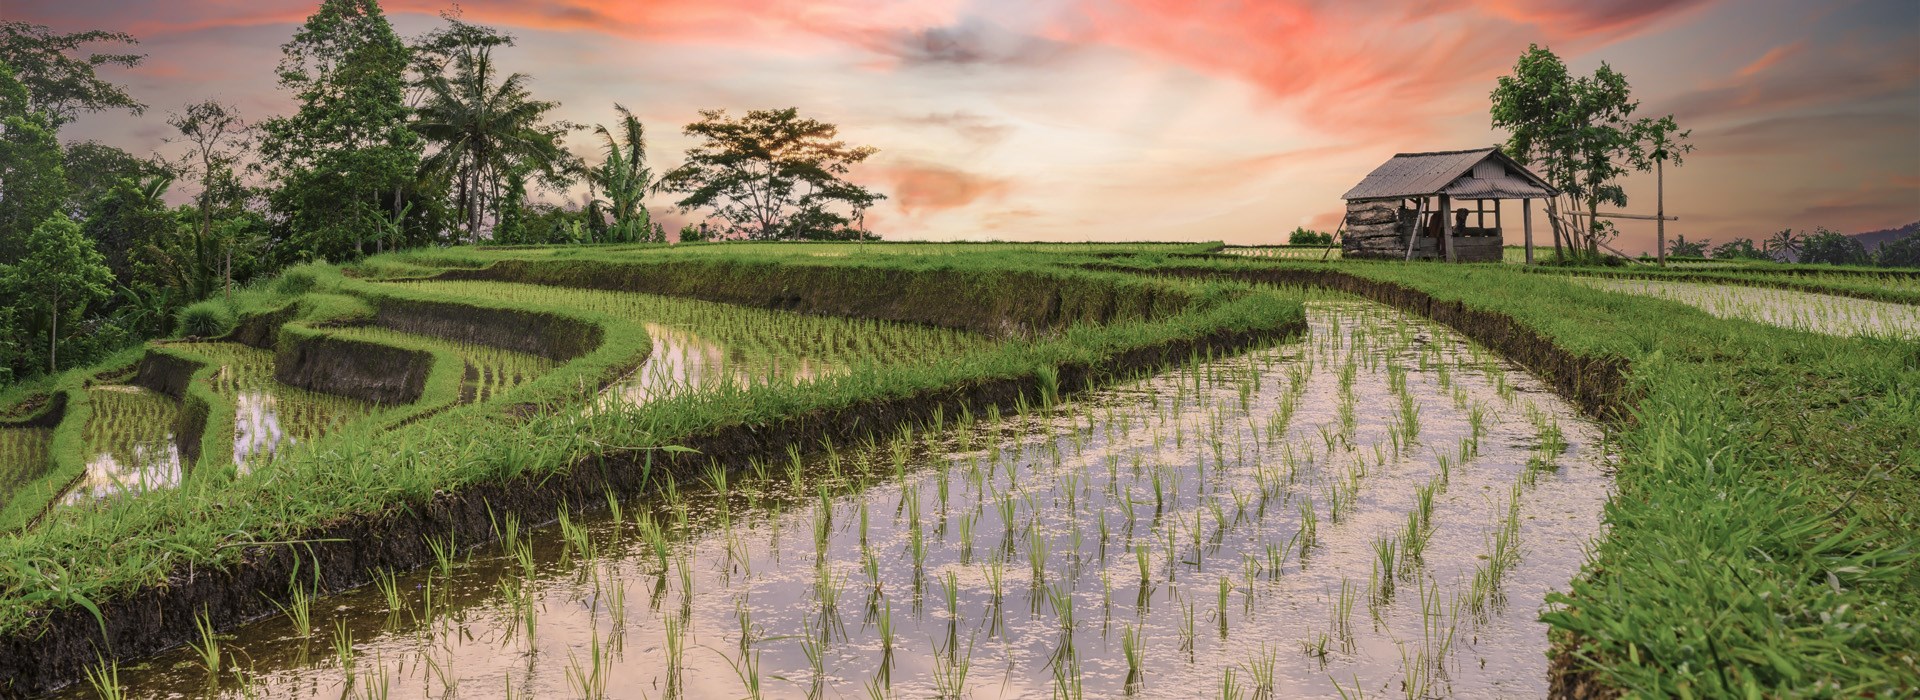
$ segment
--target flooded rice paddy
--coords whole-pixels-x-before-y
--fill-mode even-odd
[[[129,697],[1042,697],[1540,696],[1546,692],[1546,627],[1537,621],[1546,594],[1575,576],[1609,490],[1608,458],[1598,429],[1530,377],[1441,328],[1366,302],[1321,301],[1309,305],[1311,335],[1303,341],[1183,367],[1017,415],[946,416],[925,430],[871,439],[867,444],[664,484],[657,495],[536,529],[510,521],[497,524],[503,543],[456,554],[423,571],[376,575],[377,585],[313,602],[118,671]]]
[[[638,371],[606,391],[607,403],[643,403],[664,393],[717,382],[739,383],[800,381],[847,370],[866,363],[900,364],[925,362],[956,355],[995,341],[969,332],[865,319],[805,315],[665,296],[502,282],[432,281],[399,283],[419,289],[470,298],[539,303],[591,311],[643,323],[653,342],[652,355]]]
[[[212,387],[215,392],[232,400],[236,406],[233,463],[243,466],[268,459],[283,445],[314,440],[353,421],[375,415],[381,411],[381,406],[369,402],[292,387],[274,380],[274,353],[237,343],[215,342],[177,343],[181,349],[207,358],[219,367],[212,377]]]
[[[0,425],[0,507],[4,507],[14,494],[11,490],[41,477],[51,465],[51,452],[52,430],[47,428]]]
[[[180,402],[170,397],[144,388],[126,385],[95,385],[87,388],[90,417],[84,429],[86,449],[86,471],[80,482],[65,496],[67,503],[77,503],[105,497],[117,493],[167,487],[177,484],[183,475],[183,462],[174,431],[180,410]]]
[[[1797,330],[1844,336],[1920,337],[1920,307],[1847,297],[1759,287],[1664,281],[1593,278],[1572,278],[1579,282],[1599,289],[1656,297],[1693,305],[1719,317],[1750,320]]]

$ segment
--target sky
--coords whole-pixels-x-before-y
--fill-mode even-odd
[[[1912,0],[1274,0],[815,0],[779,3],[738,0],[467,0],[458,5],[463,19],[509,31],[519,43],[497,54],[503,68],[531,75],[534,96],[563,103],[554,116],[581,124],[612,123],[615,103],[630,107],[648,127],[655,170],[673,167],[693,141],[680,132],[703,109],[785,108],[840,125],[842,138],[880,149],[850,177],[889,196],[866,217],[870,228],[887,239],[1281,242],[1296,225],[1331,231],[1344,208],[1340,195],[1394,153],[1485,147],[1506,138],[1489,126],[1488,95],[1530,43],[1550,47],[1581,74],[1606,63],[1627,75],[1644,116],[1674,115],[1697,149],[1664,178],[1668,234],[1722,241],[1790,228],[1865,231],[1920,221],[1920,3]],[[236,104],[251,121],[291,111],[291,99],[273,83],[281,46],[317,4],[314,0],[7,0],[8,15],[65,31],[108,29],[132,33],[148,57],[141,67],[106,71],[152,108],[142,117],[119,112],[84,116],[63,132],[64,139],[94,139],[140,153],[171,150],[164,114],[209,97]],[[410,37],[440,26],[446,0],[383,0],[399,32]],[[1630,214],[1655,210],[1655,179],[1639,174],[1625,181]],[[1636,253],[1652,249],[1653,224],[1622,221],[1619,248]],[[568,139],[573,151],[597,159],[595,142],[584,130]],[[650,207],[672,224],[688,219],[661,196]]]

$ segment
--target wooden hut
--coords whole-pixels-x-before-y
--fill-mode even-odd
[[[1495,147],[1470,150],[1395,154],[1344,195],[1347,205],[1342,243],[1344,257],[1386,259],[1444,258],[1449,261],[1500,261],[1503,257],[1500,200],[1521,199],[1528,263],[1532,261],[1531,209],[1524,200],[1557,196],[1556,189]]]

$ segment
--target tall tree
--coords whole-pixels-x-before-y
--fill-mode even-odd
[[[76,221],[86,221],[93,216],[92,207],[124,180],[141,180],[166,172],[165,164],[136,156],[116,147],[90,140],[65,143],[63,164],[68,184],[68,195],[64,210]]]
[[[278,70],[280,86],[292,92],[299,106],[295,114],[262,122],[262,154],[270,176],[278,185],[268,199],[288,240],[281,255],[290,259],[305,257],[347,258],[365,253],[364,211],[398,209],[395,194],[411,184],[422,152],[419,138],[406,126],[409,112],[404,103],[409,51],[390,26],[377,0],[325,0],[285,46]]]
[[[1863,264],[1871,260],[1863,244],[1858,240],[1840,233],[1818,226],[1815,232],[1804,237],[1799,262],[1805,263],[1842,265]]]
[[[80,227],[62,214],[55,214],[35,228],[28,242],[29,253],[8,271],[14,282],[7,286],[24,291],[40,303],[47,314],[49,373],[59,371],[58,347],[63,321],[79,319],[87,305],[108,297],[112,276],[100,254],[81,232]]]
[[[61,152],[49,117],[34,108],[27,91],[6,62],[0,60],[0,264],[16,261],[28,251],[27,239],[36,227],[60,210],[66,198],[66,184]]]
[[[1512,75],[1500,77],[1492,96],[1492,126],[1511,132],[1504,151],[1522,163],[1540,168],[1544,177],[1585,210],[1588,224],[1585,231],[1562,232],[1557,201],[1547,201],[1556,236],[1566,233],[1583,237],[1588,254],[1595,254],[1610,228],[1594,216],[1602,203],[1623,207],[1628,199],[1618,181],[1632,170],[1650,170],[1668,161],[1678,164],[1680,155],[1691,148],[1684,143],[1687,133],[1679,131],[1672,118],[1633,120],[1632,115],[1639,107],[1624,76],[1604,63],[1590,76],[1573,77],[1557,55],[1534,44],[1517,61]]]
[[[51,128],[57,129],[81,113],[123,108],[139,115],[145,107],[118,86],[98,78],[95,70],[103,66],[136,67],[145,57],[139,54],[91,53],[83,56],[77,55],[83,45],[101,42],[135,44],[136,40],[126,33],[95,30],[68,34],[56,34],[46,26],[10,20],[0,22],[0,61],[12,65],[31,98],[33,109],[48,114]]]
[[[646,164],[646,148],[644,126],[625,106],[615,104],[621,118],[613,130],[601,124],[594,131],[603,141],[604,162],[589,173],[588,180],[603,197],[600,208],[609,214],[612,220],[608,231],[610,240],[617,242],[665,242],[654,238],[650,214],[642,201],[652,186],[652,171]]]
[[[428,94],[413,128],[438,149],[422,161],[420,169],[448,180],[464,220],[468,239],[477,243],[486,215],[491,212],[498,219],[498,206],[503,200],[510,175],[517,171],[541,173],[550,184],[562,184],[569,166],[569,156],[559,143],[569,125],[545,122],[546,115],[557,103],[533,99],[527,88],[530,77],[518,72],[500,78],[492,56],[493,44],[472,45],[454,56],[450,75],[429,75],[424,84]]]
[[[213,99],[187,105],[183,111],[170,115],[167,122],[177,130],[188,148],[180,168],[181,173],[198,180],[201,187],[194,200],[198,216],[197,236],[206,245],[214,245],[213,227],[216,210],[242,201],[246,198],[245,189],[235,172],[235,167],[250,144],[250,128],[236,108]],[[219,256],[222,260],[222,277],[227,295],[231,297],[233,252],[230,245],[219,245]]]
[[[836,125],[799,117],[795,108],[753,111],[740,119],[729,118],[724,110],[701,111],[702,120],[688,125],[684,133],[704,140],[688,152],[686,163],[664,176],[662,189],[686,194],[676,205],[684,211],[705,207],[732,225],[731,231],[753,238],[799,240],[872,238],[861,226],[865,210],[885,196],[843,180],[852,167],[878,151],[869,146],[851,146],[837,139]]]
[[[1789,228],[1775,233],[1765,239],[1763,246],[1769,254],[1780,262],[1793,262],[1801,248],[1802,238]]]
[[[137,179],[123,178],[110,189],[98,197],[90,207],[91,214],[82,227],[87,236],[101,251],[110,270],[119,280],[131,280],[135,275],[135,259],[149,247],[171,236],[178,223],[175,213],[163,199],[172,182],[171,175],[157,174]]]

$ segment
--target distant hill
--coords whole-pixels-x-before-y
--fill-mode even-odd
[[[1849,236],[1862,243],[1868,251],[1875,251],[1881,244],[1904,237],[1920,229],[1920,220],[1900,227],[1875,231],[1852,234]]]

